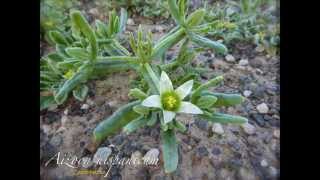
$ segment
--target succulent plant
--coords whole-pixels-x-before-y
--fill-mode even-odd
[[[53,97],[48,100],[44,97],[46,103],[53,99],[56,103],[61,104],[67,99],[68,94],[72,91],[75,98],[83,100],[89,89],[84,84],[97,72],[103,72],[118,71],[124,69],[132,69],[139,75],[138,86],[130,90],[129,96],[134,100],[121,107],[110,116],[102,120],[93,131],[94,144],[99,145],[107,138],[121,130],[128,134],[144,126],[154,126],[158,123],[160,127],[165,172],[170,173],[175,171],[178,165],[178,143],[175,135],[177,130],[184,133],[187,129],[184,124],[175,118],[177,113],[189,113],[203,120],[222,123],[244,123],[248,120],[242,117],[219,113],[216,108],[240,104],[244,99],[241,95],[212,92],[209,90],[219,85],[224,78],[220,75],[204,83],[198,79],[198,70],[191,71],[192,67],[191,62],[197,53],[210,48],[217,53],[225,54],[228,50],[222,43],[211,40],[204,36],[204,32],[213,27],[211,23],[203,23],[205,13],[204,9],[196,10],[187,16],[186,0],[168,0],[169,10],[178,25],[154,43],[151,32],[145,34],[140,26],[137,35],[131,34],[128,43],[131,47],[132,53],[121,45],[117,39],[118,35],[123,31],[126,17],[126,13],[122,9],[120,18],[116,16],[114,11],[110,13],[108,25],[96,20],[96,31],[92,28],[79,11],[72,11],[70,15],[72,23],[71,32],[60,33],[55,31],[50,33],[53,40],[57,45],[56,52],[45,57],[45,65],[58,78],[52,79],[51,84],[46,84],[44,90],[53,90]],[[168,63],[165,58],[167,50],[177,44],[180,44],[180,50],[175,58]],[[180,73],[175,73],[177,69],[181,69]],[[193,46],[189,46],[192,42]]]

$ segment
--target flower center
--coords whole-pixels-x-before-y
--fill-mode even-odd
[[[179,108],[181,100],[180,99],[178,95],[173,91],[174,92],[169,92],[162,94],[161,98],[161,102],[164,110],[172,111],[176,111]]]

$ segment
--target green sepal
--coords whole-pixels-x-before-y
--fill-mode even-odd
[[[153,112],[149,115],[147,125],[150,126],[154,126],[156,123],[158,119],[158,113],[157,112]]]
[[[130,122],[139,117],[140,116],[138,113],[134,112],[132,108],[137,105],[141,103],[140,101],[134,101],[130,103],[123,106],[113,113],[112,115],[105,119],[101,121],[95,129],[94,128],[93,134],[95,142],[100,143],[106,138],[109,136],[114,134],[119,130]]]
[[[148,115],[150,110],[148,109],[150,108],[141,105],[137,105],[133,107],[133,110],[137,113],[144,116]]]
[[[174,172],[177,168],[178,164],[178,157],[179,159],[178,152],[178,146],[174,130],[169,130],[165,131],[161,131],[162,149],[164,164],[165,173],[170,173]]]
[[[147,99],[147,94],[145,93],[141,90],[137,88],[133,88],[135,89],[130,89],[128,96],[129,94],[129,96],[137,99],[144,100],[146,97]]]
[[[84,101],[87,95],[89,90],[88,86],[85,85],[81,85],[81,86],[73,90],[73,95],[76,99],[80,101]]]

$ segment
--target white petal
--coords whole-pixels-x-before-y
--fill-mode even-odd
[[[183,101],[182,103],[181,101],[181,105],[178,111],[179,112],[187,113],[192,114],[203,114],[203,112],[200,108],[193,104],[192,103]]]
[[[183,99],[191,92],[193,84],[193,80],[190,80],[186,82],[177,88],[175,91],[177,93],[181,99],[181,100]]]
[[[169,111],[164,110],[163,113],[164,123],[168,123],[168,122],[172,121],[176,114],[175,112]]]
[[[160,79],[160,94],[161,94],[168,91],[173,91],[173,87],[172,83],[170,79],[166,73],[167,72],[162,71]]]
[[[142,102],[143,107],[144,106],[149,107],[155,107],[160,108],[162,107],[161,104],[160,96],[158,95],[152,95],[148,97]]]

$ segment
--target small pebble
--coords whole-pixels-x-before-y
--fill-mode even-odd
[[[87,157],[83,157],[81,160],[81,164],[83,168],[88,168],[92,166],[93,164],[92,160],[90,159],[92,158]]]
[[[64,111],[64,115],[68,115],[68,111],[70,110],[66,109]]]
[[[131,26],[135,25],[134,21],[132,20],[134,19],[128,18],[127,23],[127,25],[131,25]]]
[[[132,162],[134,166],[140,165],[143,164],[142,155],[140,151],[136,151],[132,153],[131,156]]]
[[[243,94],[245,97],[249,97],[252,93],[253,92],[249,90],[245,90],[243,93]]]
[[[258,105],[257,108],[258,112],[262,114],[268,113],[269,109],[266,103],[262,103]]]
[[[240,67],[241,66],[245,66],[249,64],[247,63],[249,63],[247,59],[241,59],[239,62]]]
[[[156,31],[161,32],[165,31],[163,30],[165,29],[161,26],[158,25],[155,27]]]
[[[87,104],[83,104],[80,109],[85,110],[89,109],[90,106]]]
[[[53,136],[50,141],[50,143],[53,147],[54,145],[55,147],[60,145],[62,141],[62,137],[58,135],[54,136]]]
[[[268,166],[268,162],[264,159],[260,162],[260,165],[263,167],[267,167]]]
[[[278,175],[278,171],[275,167],[271,166],[270,168],[269,166],[269,172],[272,177],[276,177]]]
[[[263,52],[265,50],[263,46],[258,46],[254,49],[258,52]]]
[[[62,116],[61,121],[61,126],[65,126],[68,120],[68,116]]]
[[[225,56],[226,61],[229,62],[234,62],[235,60],[235,58],[230,54],[229,54]]]
[[[43,125],[42,124],[42,129],[45,134],[50,134],[51,129],[50,125],[45,125],[47,124]]]
[[[222,125],[219,123],[213,123],[212,127],[212,131],[215,133],[220,135],[224,134],[224,131]]]
[[[278,129],[276,130],[274,130],[273,135],[274,137],[279,139],[280,137],[280,130]]]
[[[110,155],[111,155],[112,151],[109,147],[101,147],[103,148],[99,148],[95,154],[93,158],[93,162],[97,164],[97,163],[102,164],[106,161],[104,160],[107,160]]]
[[[48,111],[55,111],[56,110],[58,106],[55,104],[54,105],[50,105],[48,108]]]
[[[249,123],[245,123],[241,125],[241,126],[246,134],[251,135],[255,133],[255,127]]]
[[[99,14],[99,12],[97,8],[93,8],[89,10],[89,13],[95,16],[98,16]]]
[[[159,157],[160,151],[156,148],[152,148],[154,149],[151,149],[145,154],[143,158],[144,164],[157,164],[158,160],[159,160],[158,155]]]

